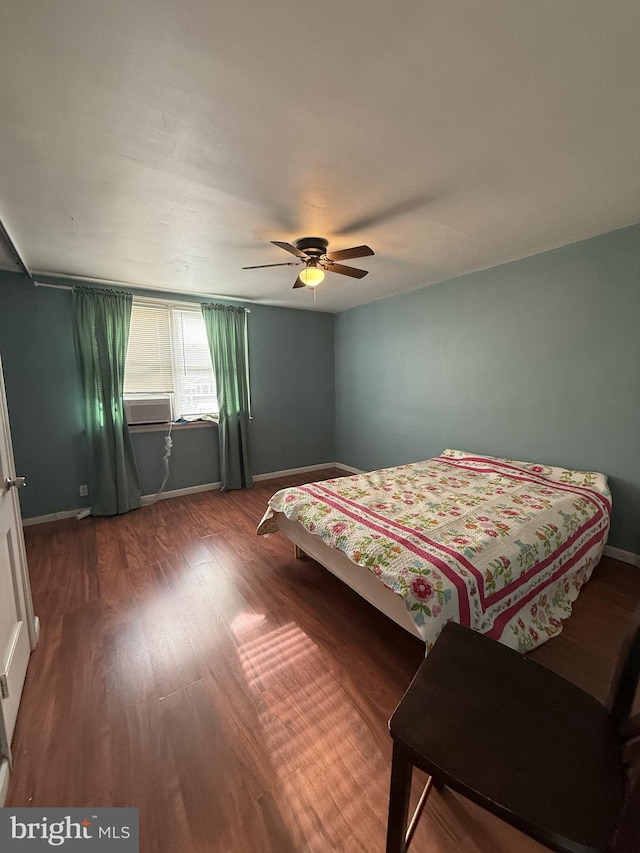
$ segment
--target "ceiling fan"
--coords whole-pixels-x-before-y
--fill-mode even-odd
[[[327,252],[328,244],[327,239],[316,237],[299,238],[293,243],[274,241],[270,241],[275,245],[296,256],[299,260],[295,262],[288,262],[276,264],[269,264],[243,267],[243,269],[253,269],[280,266],[295,266],[304,265],[292,288],[315,287],[323,281],[325,271],[336,273],[356,278],[362,278],[367,275],[368,271],[337,263],[337,261],[374,255],[373,249],[365,245],[337,251]]]

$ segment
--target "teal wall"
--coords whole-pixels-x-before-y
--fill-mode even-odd
[[[77,508],[87,504],[79,495],[77,486],[87,482],[86,457],[79,389],[72,336],[70,291],[34,287],[25,276],[0,272],[0,342],[17,470],[28,477],[29,487],[21,492],[23,517],[28,518]],[[251,468],[254,474],[329,462],[335,460],[334,362],[333,315],[252,305],[248,325],[253,417],[250,429]],[[170,490],[220,481],[217,427],[174,429],[170,476],[166,489]],[[134,433],[133,439],[143,493],[155,493],[162,480],[163,432]],[[178,294],[174,297],[184,301],[198,301]]]
[[[610,544],[640,554],[640,225],[345,312],[336,318],[336,459],[364,470],[432,457],[448,447],[603,472],[609,476],[614,505]]]
[[[249,327],[254,420],[251,426],[252,470],[260,473],[338,460],[365,470],[438,455],[446,446],[605,472],[609,476],[614,500],[611,544],[640,554],[640,225],[567,247],[344,312],[338,316],[252,305]],[[20,494],[26,518],[80,507],[78,485],[87,481],[83,430],[71,327],[71,293],[34,287],[20,275],[0,273],[0,351],[3,360],[17,468],[29,477],[29,487]],[[220,480],[216,427],[175,431],[169,490]],[[133,435],[144,493],[153,493],[160,484],[163,432]]]

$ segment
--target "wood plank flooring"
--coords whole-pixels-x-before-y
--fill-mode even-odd
[[[149,853],[322,853],[384,850],[391,747],[386,723],[423,656],[422,644],[383,617],[312,560],[294,560],[290,543],[282,536],[257,537],[254,532],[270,495],[280,487],[305,482],[303,475],[258,483],[250,490],[225,494],[211,492],[165,501],[118,518],[67,520],[25,529],[36,613],[41,617],[42,638],[31,660],[13,745],[15,762],[7,806],[136,806],[140,809],[141,851]],[[615,660],[640,600],[640,570],[605,558],[579,599],[562,635],[533,653],[542,662],[603,699],[609,695]],[[527,853],[544,849],[447,790],[433,793],[412,844],[413,853]],[[313,480],[340,474],[334,469],[313,473]]]

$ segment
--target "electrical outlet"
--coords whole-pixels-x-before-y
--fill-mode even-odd
[[[85,484],[83,484],[79,486],[79,495],[83,497],[88,495],[88,486]]]

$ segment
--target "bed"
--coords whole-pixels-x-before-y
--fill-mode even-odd
[[[292,540],[297,550],[314,558],[405,629],[420,637],[429,652],[445,622],[455,620],[525,652],[560,632],[574,602],[602,555],[610,525],[611,499],[605,475],[479,455],[452,449],[426,461],[284,489],[274,494],[258,527],[259,535],[280,531]]]

